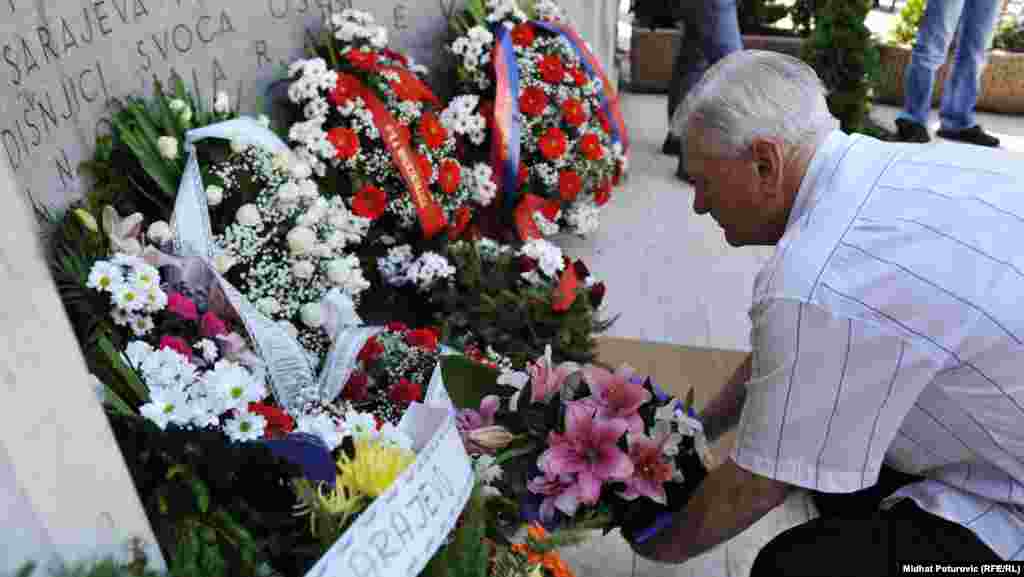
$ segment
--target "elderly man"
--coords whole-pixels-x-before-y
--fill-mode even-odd
[[[928,146],[888,143],[838,130],[815,72],[797,59],[771,52],[740,51],[714,65],[687,100],[686,163],[695,189],[694,212],[713,216],[731,246],[776,245],[775,255],[756,279],[751,310],[753,352],[701,416],[712,439],[738,424],[736,442],[728,463],[714,470],[668,527],[634,548],[645,558],[680,563],[742,532],[800,487],[816,491],[823,517],[782,534],[760,552],[753,575],[899,575],[898,563],[1024,559],[1024,310],[1019,303],[1024,291],[1024,173],[1020,160],[997,150],[948,143]]]

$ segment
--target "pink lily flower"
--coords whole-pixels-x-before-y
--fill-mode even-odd
[[[493,450],[476,442],[471,438],[470,433],[476,430],[494,426],[494,417],[499,407],[500,399],[495,395],[489,395],[482,400],[479,410],[465,409],[459,411],[456,417],[456,427],[462,437],[466,449],[469,454],[494,454]]]
[[[575,515],[579,504],[578,488],[575,478],[571,475],[556,475],[546,474],[541,477],[537,477],[528,481],[527,488],[531,493],[545,496],[539,510],[542,521],[547,522],[554,518],[556,509],[571,517]]]
[[[638,412],[639,408],[651,399],[651,394],[641,384],[630,381],[635,371],[624,365],[612,373],[605,369],[592,365],[586,365],[582,370],[583,375],[590,388],[591,396],[581,401],[596,410],[598,417],[608,419],[618,418],[623,419],[628,423],[628,430],[632,433],[643,433],[644,423]]]
[[[626,454],[618,448],[617,443],[629,426],[624,419],[604,419],[596,418],[594,409],[582,403],[568,403],[567,408],[565,434],[549,433],[549,448],[540,456],[539,463],[541,470],[550,475],[577,474],[580,502],[593,506],[599,499],[603,482],[626,480],[630,478],[634,471],[633,463]]]
[[[653,439],[642,434],[629,434],[628,438],[629,448],[629,455],[634,467],[634,475],[626,481],[626,489],[619,493],[625,499],[632,500],[638,497],[647,497],[660,504],[666,504],[667,500],[664,487],[664,483],[673,479],[675,474],[674,465],[663,458],[666,453],[666,446],[672,439],[672,435],[666,431],[656,435]]]
[[[545,355],[539,358],[533,363],[528,364],[527,371],[531,379],[531,403],[546,403],[552,395],[558,392],[567,378],[580,369],[576,363],[566,362],[553,367],[551,346],[547,345],[545,349]]]

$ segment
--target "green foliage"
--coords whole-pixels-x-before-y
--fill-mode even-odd
[[[1024,52],[1024,21],[1019,21],[1013,17],[1008,17],[998,25],[993,42],[993,48],[1014,52]]]
[[[907,0],[903,8],[901,9],[896,27],[891,30],[890,35],[890,39],[894,42],[901,45],[909,45],[913,44],[916,38],[919,26],[924,14],[927,0]]]
[[[462,523],[456,531],[453,540],[436,554],[422,574],[428,577],[489,577],[489,563],[492,547],[487,538],[489,521],[485,498],[479,485],[474,491],[462,515]]]
[[[877,80],[880,68],[880,54],[864,22],[873,5],[871,0],[819,0],[815,17],[815,29],[809,40],[805,42],[803,58],[814,68],[828,90],[828,104],[832,114],[840,120],[842,129],[848,132],[858,132],[862,130],[870,108],[872,85]]]
[[[143,549],[141,541],[133,541],[131,549],[132,560],[127,563],[120,562],[113,559],[105,559],[93,562],[83,562],[70,565],[64,564],[40,574],[36,572],[38,565],[33,562],[27,563],[16,571],[15,577],[165,577],[165,574],[147,570],[147,557]]]
[[[495,392],[498,378],[500,373],[496,370],[459,355],[442,356],[440,363],[445,386],[454,405],[459,408],[478,408],[484,397]]]
[[[737,4],[737,14],[741,31],[745,34],[757,34],[787,16],[789,8],[772,0],[746,0]]]
[[[793,30],[801,36],[805,37],[809,35],[813,29],[813,19],[817,0],[795,0],[789,9],[789,13],[790,19],[793,25]]]

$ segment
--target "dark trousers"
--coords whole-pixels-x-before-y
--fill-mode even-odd
[[[923,511],[910,499],[902,500],[887,511],[879,511],[880,502],[899,488],[920,479],[884,467],[877,485],[852,494],[814,494],[821,517],[785,531],[763,548],[754,562],[750,577],[882,577],[901,574],[900,568],[903,563],[931,564],[965,562],[1000,563],[999,557],[967,528]]]

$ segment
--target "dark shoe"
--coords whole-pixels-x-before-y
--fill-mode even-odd
[[[680,140],[671,133],[667,135],[662,147],[662,153],[668,155],[679,155],[680,151]]]
[[[901,118],[895,120],[898,134],[896,139],[901,142],[918,143],[926,143],[931,141],[926,127],[916,122]]]
[[[980,146],[993,147],[999,147],[1000,143],[999,139],[985,132],[978,124],[969,128],[961,130],[953,130],[941,129],[937,131],[936,135],[945,139],[959,141]]]

